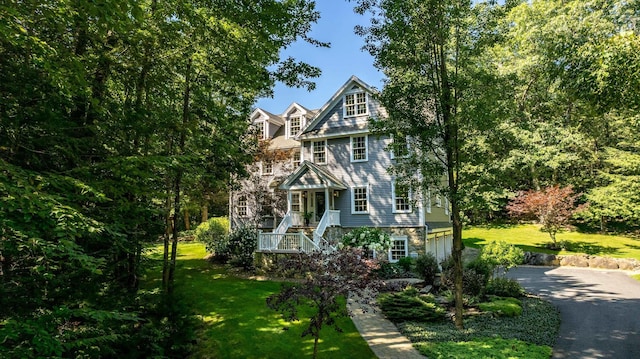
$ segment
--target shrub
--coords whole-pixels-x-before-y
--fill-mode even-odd
[[[414,265],[414,261],[413,258],[409,257],[403,257],[398,260],[397,265],[402,268],[405,272],[411,272]]]
[[[484,280],[483,287],[488,282],[492,275],[493,268],[490,263],[485,260],[481,258],[477,258],[472,261],[466,264],[466,268],[476,272],[476,274],[483,276],[483,282]]]
[[[381,279],[385,279],[398,278],[403,276],[404,272],[403,268],[402,268],[396,263],[385,262],[381,262],[378,268],[373,271],[377,277]]]
[[[247,226],[243,226],[234,230],[229,235],[228,252],[229,250],[230,259],[229,263],[234,266],[241,267],[245,269],[252,269],[254,264],[253,259],[253,254],[257,248],[257,233],[255,229]]]
[[[493,299],[489,302],[481,303],[479,305],[480,310],[484,312],[490,312],[500,316],[513,317],[522,315],[522,302],[515,298],[502,298],[498,297]]]
[[[487,275],[486,268],[482,263],[475,263],[473,262],[463,269],[463,293],[468,295],[475,296],[480,295],[483,291],[487,283],[489,276]],[[441,278],[441,282],[444,287],[454,292],[454,267],[447,265],[452,261],[448,259],[443,262],[443,269]]]
[[[428,254],[421,255],[416,259],[415,270],[418,276],[422,279],[428,284],[433,284],[436,276],[436,274],[440,272],[437,261],[436,257],[431,253],[426,253]]]
[[[393,293],[386,293],[381,295],[378,300],[379,306],[387,318],[392,321],[397,322],[411,321],[418,322],[436,322],[444,319],[446,313],[445,309],[436,304],[432,295],[420,295],[415,288],[410,287],[401,292]]]
[[[341,245],[346,246],[364,249],[366,251],[375,251],[379,253],[387,251],[391,246],[391,238],[387,233],[377,228],[361,227],[353,230],[343,236]]]
[[[485,294],[490,295],[494,295],[504,297],[511,297],[518,298],[524,295],[524,291],[521,285],[516,280],[508,278],[501,277],[490,280],[485,289]]]
[[[488,262],[492,266],[494,271],[499,267],[504,268],[505,272],[514,267],[524,262],[524,251],[520,248],[514,246],[503,241],[499,241],[497,242],[493,241],[483,247],[481,251],[480,258]]]
[[[200,224],[194,231],[195,240],[204,243],[207,251],[214,254],[216,256],[228,256],[227,249],[228,245],[229,221],[227,217],[216,217],[210,219],[207,221]]]

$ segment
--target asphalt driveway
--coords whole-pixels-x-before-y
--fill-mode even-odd
[[[507,276],[518,279],[528,291],[537,293],[551,302],[560,310],[562,321],[558,340],[553,351],[553,358],[608,358],[633,359],[640,358],[640,283],[621,271],[592,270],[579,268],[563,267],[556,268],[527,266],[517,268],[509,272]]]

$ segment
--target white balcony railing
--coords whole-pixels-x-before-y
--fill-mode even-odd
[[[321,248],[302,232],[281,234],[277,233],[265,233],[259,232],[258,239],[258,251],[265,252],[310,252],[319,249]]]

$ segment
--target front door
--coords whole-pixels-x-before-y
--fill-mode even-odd
[[[326,207],[326,201],[325,192],[316,192],[315,195],[315,219],[316,221],[320,221],[320,220],[324,214]]]

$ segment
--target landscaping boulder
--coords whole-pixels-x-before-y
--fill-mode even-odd
[[[525,252],[525,258],[524,263],[530,265],[553,266],[559,266],[560,262],[556,255],[552,254],[539,253],[531,252]]]
[[[610,258],[593,256],[591,257],[590,257],[588,262],[590,268],[615,269],[619,269],[619,265],[616,259],[614,258]]]
[[[617,261],[620,270],[639,270],[640,268],[640,261],[634,259],[619,258]]]
[[[587,255],[569,255],[567,256],[563,256],[560,260],[560,265],[563,266],[567,266],[582,267],[584,268],[589,267],[589,256]]]

